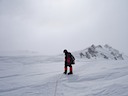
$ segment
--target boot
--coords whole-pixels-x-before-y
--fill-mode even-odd
[[[62,73],[65,74],[67,74],[67,72]]]
[[[67,74],[70,75],[74,73],[70,72]]]
[[[70,70],[71,71],[67,74],[69,75],[74,73],[72,72],[73,70],[71,65]]]
[[[67,74],[67,67],[66,68],[65,66],[64,71],[65,69],[64,74]]]

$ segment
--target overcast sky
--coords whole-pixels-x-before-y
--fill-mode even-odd
[[[128,0],[0,0],[0,51],[21,50],[26,50],[42,52],[42,54],[51,55],[62,53],[63,49],[67,49],[70,51],[75,51],[79,50],[84,49],[93,44],[98,45],[102,45],[107,44],[124,53],[128,56],[128,4]]]

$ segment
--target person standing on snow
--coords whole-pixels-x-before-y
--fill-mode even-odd
[[[65,49],[63,52],[65,55],[65,63],[64,70],[64,74],[67,74],[67,68],[69,65],[70,69],[70,73],[69,71],[68,75],[73,74],[73,71],[72,64],[75,64],[74,60],[75,60],[74,56],[69,52]]]

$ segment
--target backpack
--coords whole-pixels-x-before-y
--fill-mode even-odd
[[[71,64],[75,64],[75,59],[73,55],[71,54],[70,53],[71,57]]]

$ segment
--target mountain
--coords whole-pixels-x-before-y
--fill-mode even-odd
[[[30,55],[32,54],[26,56],[26,53],[33,53],[31,52],[26,52],[25,50],[25,57],[24,54],[19,55],[20,52],[18,52],[18,56],[14,54],[16,56],[0,56],[0,89],[0,96],[128,96],[128,59],[125,59],[125,55],[120,55],[121,53],[117,50],[107,45],[103,46],[99,45],[97,46],[93,45],[85,49],[76,52],[72,52],[76,59],[75,65],[73,65],[73,75],[67,75],[63,74],[64,69],[64,55],[52,56],[36,56]],[[87,52],[88,56],[85,56]],[[83,59],[80,58],[81,55]],[[103,60],[98,60],[100,59],[105,59]],[[68,67],[68,71],[69,73],[69,69]],[[90,58],[87,57],[90,56]],[[97,60],[92,60],[95,59]]]
[[[96,45],[91,45],[91,46],[83,50],[72,53],[77,57],[79,57],[87,59],[101,59],[116,60],[123,60],[127,58],[126,56],[121,53],[117,50],[106,44],[107,45],[102,46],[100,45],[94,46]]]

